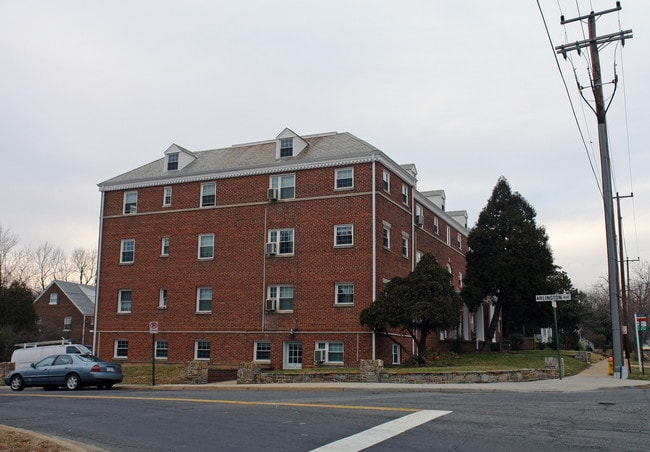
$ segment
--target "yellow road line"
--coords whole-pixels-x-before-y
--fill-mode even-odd
[[[239,405],[264,406],[299,407],[314,408],[340,409],[355,410],[386,411],[409,412],[418,412],[422,409],[416,408],[386,407],[355,405],[324,404],[314,403],[274,402],[261,402],[230,400],[197,399],[187,398],[149,397],[132,396],[134,397],[120,396],[115,396],[69,395],[41,394],[0,394],[0,397],[4,396],[9,397],[36,397],[59,398],[92,399],[131,400],[150,401],[165,401],[222,404]]]

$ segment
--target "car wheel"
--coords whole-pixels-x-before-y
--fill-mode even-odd
[[[75,390],[79,389],[80,385],[80,379],[78,375],[74,373],[67,375],[65,382],[65,385],[68,390]]]
[[[12,376],[10,380],[10,386],[13,391],[21,391],[23,390],[25,386],[23,378],[19,374]]]

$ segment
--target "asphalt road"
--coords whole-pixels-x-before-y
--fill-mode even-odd
[[[366,447],[373,451],[493,451],[608,450],[645,451],[650,449],[650,389],[622,388],[576,393],[490,393],[388,392],[367,390],[261,391],[220,390],[146,391],[123,389],[108,391],[93,390],[44,392],[40,389],[28,389],[19,393],[0,391],[0,423],[80,442],[111,451],[212,451],[216,450],[251,451],[308,451],[329,445],[331,450],[354,450]],[[333,443],[342,440],[348,443]]]

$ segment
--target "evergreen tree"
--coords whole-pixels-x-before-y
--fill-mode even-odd
[[[360,318],[361,324],[370,327],[373,331],[384,334],[392,340],[397,342],[389,333],[392,328],[408,334],[417,345],[417,355],[412,355],[408,350],[404,350],[419,363],[425,363],[426,341],[431,332],[458,327],[460,320],[460,312],[463,302],[453,287],[451,274],[439,264],[432,254],[426,253],[414,269],[407,277],[395,277],[386,286],[379,299],[362,311]]]
[[[0,361],[7,361],[9,360],[15,343],[30,337],[36,333],[36,325],[37,317],[34,308],[34,296],[30,289],[24,283],[14,282],[8,287],[4,286],[0,286]]]
[[[484,350],[489,350],[491,340],[494,336],[499,318],[503,313],[503,328],[505,337],[516,330],[516,325],[521,325],[541,315],[541,307],[535,304],[535,295],[545,293],[548,288],[548,279],[555,269],[545,229],[536,225],[534,208],[517,192],[512,192],[509,183],[502,176],[498,181],[487,204],[480,214],[476,226],[469,232],[468,241],[469,251],[466,257],[467,263],[463,297],[469,308],[477,308],[488,296],[496,300],[494,314],[487,332]]]

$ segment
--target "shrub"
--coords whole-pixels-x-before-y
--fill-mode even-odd
[[[511,334],[509,337],[511,349],[513,351],[520,351],[524,342],[525,338],[522,334]]]

